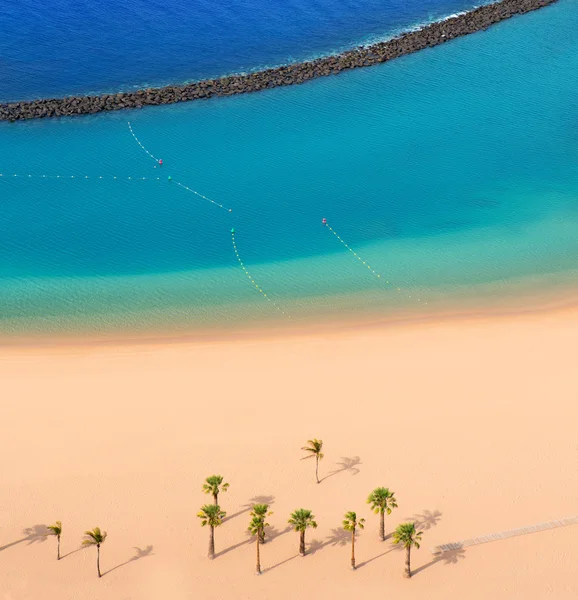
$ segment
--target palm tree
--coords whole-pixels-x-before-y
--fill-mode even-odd
[[[390,492],[388,488],[379,487],[372,491],[367,500],[375,514],[380,514],[380,537],[383,542],[385,539],[385,524],[384,517],[385,513],[391,514],[393,508],[397,508],[396,498],[395,500],[394,492]]]
[[[217,506],[218,504],[218,496],[220,492],[226,492],[229,486],[229,483],[223,483],[223,476],[219,475],[213,475],[206,478],[203,488],[204,493],[212,495],[214,500],[214,505]]]
[[[250,514],[251,517],[258,517],[263,519],[267,516],[269,516],[274,513],[269,511],[269,504],[255,504]],[[263,528],[259,535],[259,542],[264,545],[265,542],[265,533]]]
[[[96,546],[97,550],[97,569],[98,577],[101,578],[100,563],[100,548],[106,539],[107,533],[101,531],[99,527],[94,527],[94,529],[85,532],[86,539],[82,541],[82,546]]]
[[[293,527],[295,531],[300,533],[300,538],[299,553],[304,557],[306,553],[305,544],[305,533],[308,528],[317,528],[317,524],[311,511],[306,509],[298,509],[292,513],[288,522]]]
[[[227,516],[225,512],[221,510],[219,505],[203,505],[197,515],[201,520],[201,526],[210,526],[210,535],[208,557],[212,560],[215,556],[214,529],[219,526],[222,525],[224,517]]]
[[[404,576],[406,578],[411,578],[410,554],[412,546],[416,547],[419,550],[421,538],[423,531],[416,531],[415,523],[411,522],[410,523],[400,524],[393,533],[393,544],[402,544],[406,549],[406,554]]]
[[[347,531],[351,531],[351,567],[354,571],[356,569],[355,554],[355,540],[356,528],[358,527],[363,530],[365,519],[362,518],[358,520],[355,512],[347,512],[344,517],[343,524],[343,529]]]
[[[319,485],[320,482],[318,474],[319,461],[325,456],[322,452],[323,442],[322,440],[315,439],[306,441],[308,445],[300,448],[310,454],[304,458],[306,459],[315,457],[316,461],[316,480]]]
[[[60,560],[60,541],[62,530],[62,524],[60,521],[56,521],[54,525],[47,526],[50,535],[56,536],[57,540],[57,560]]]
[[[261,574],[260,555],[260,548],[261,540],[264,539],[264,531],[266,527],[269,527],[269,524],[265,522],[265,516],[270,513],[265,512],[263,515],[256,514],[255,507],[251,514],[252,518],[249,525],[248,529],[251,534],[256,537],[256,550],[257,554],[256,559],[256,570],[257,574]],[[267,505],[255,505],[260,507],[264,506],[267,507]]]

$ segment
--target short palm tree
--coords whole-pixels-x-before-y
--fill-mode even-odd
[[[375,514],[380,514],[380,529],[379,533],[382,541],[385,541],[385,521],[384,519],[385,513],[391,514],[393,508],[397,508],[397,505],[394,493],[387,488],[379,487],[372,491],[367,500]]]
[[[223,523],[226,513],[220,509],[220,505],[203,505],[197,515],[201,520],[201,526],[209,526],[210,533],[208,557],[212,560],[215,556],[214,530]]]
[[[299,552],[303,557],[306,553],[305,544],[305,533],[308,528],[317,528],[317,523],[314,516],[310,510],[304,509],[298,509],[292,513],[288,522],[293,527],[295,531],[300,533],[300,539]]]
[[[212,495],[214,500],[214,505],[217,506],[218,504],[218,497],[219,493],[228,491],[229,483],[223,483],[223,476],[219,475],[213,475],[206,478],[203,488],[204,493]]]
[[[99,527],[95,527],[94,529],[85,532],[86,539],[82,541],[82,546],[96,546],[97,550],[97,569],[98,577],[101,578],[100,563],[100,548],[106,539],[108,533],[101,531]]]
[[[264,539],[264,532],[266,527],[269,527],[269,523],[265,522],[266,513],[261,515],[256,514],[255,509],[251,513],[252,518],[249,525],[248,530],[256,539],[256,570],[257,574],[261,574],[260,553],[260,548],[261,540]],[[267,507],[267,505],[255,505],[260,507],[263,506]]]
[[[320,482],[318,474],[319,461],[325,456],[322,452],[323,440],[313,439],[307,441],[307,445],[301,448],[305,451],[309,453],[309,455],[305,457],[305,459],[314,457],[316,462],[316,479],[317,483],[321,483]]]
[[[250,517],[258,517],[264,519],[274,513],[269,511],[269,504],[255,504],[252,509],[250,513]],[[259,535],[259,542],[264,545],[265,542],[265,532],[263,528]]]
[[[62,524],[60,521],[56,521],[55,524],[48,526],[49,534],[56,536],[57,540],[57,560],[60,560],[60,542],[62,530]]]
[[[356,569],[355,552],[355,542],[356,528],[358,527],[363,530],[365,519],[358,519],[355,512],[347,512],[344,517],[343,524],[343,529],[347,531],[351,531],[351,567],[354,571]]]
[[[415,524],[411,522],[410,523],[400,524],[393,533],[393,544],[403,544],[406,550],[406,554],[404,576],[406,578],[411,578],[411,572],[410,555],[412,547],[420,548],[421,537],[423,532],[421,531],[416,531]]]

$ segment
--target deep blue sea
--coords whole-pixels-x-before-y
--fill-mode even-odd
[[[3,335],[183,332],[205,327],[252,327],[255,323],[354,318],[364,313],[380,317],[493,305],[523,308],[535,297],[567,292],[575,280],[578,248],[578,5],[574,0],[561,0],[558,4],[465,38],[385,64],[295,86],[250,95],[77,118],[0,124],[0,331]],[[1,39],[3,97],[31,97],[172,81],[285,61],[335,49],[467,7],[461,2],[397,3],[368,1],[338,6],[324,1],[279,6],[248,1],[233,7],[185,13],[154,2],[130,19],[118,6],[91,21],[92,5],[50,12],[52,41],[41,24],[50,10],[40,8]],[[194,61],[182,49],[188,23],[194,45]],[[103,49],[105,39],[123,45],[115,59]],[[63,57],[44,72],[39,59],[51,55]],[[22,50],[19,76],[13,58],[16,45]],[[127,121],[142,144],[163,166],[141,148],[131,133]],[[180,66],[167,74],[170,54]],[[202,12],[204,26],[192,24]],[[154,46],[163,46],[155,64]]]
[[[406,28],[483,4],[483,0],[297,0],[21,0],[12,2],[0,1],[0,101],[123,90],[217,76],[305,59],[389,36]]]

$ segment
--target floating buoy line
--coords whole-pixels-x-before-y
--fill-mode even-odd
[[[58,179],[97,180],[116,180],[147,181],[160,181],[162,177],[143,177],[100,175],[58,175],[36,174],[22,174],[0,173],[0,177],[6,178],[37,179]]]
[[[245,266],[241,258],[236,244],[235,234],[235,230],[233,227],[231,230],[231,237],[233,249],[239,264],[242,269],[247,277],[258,292],[272,304],[281,314],[286,315],[289,319],[291,315],[289,315],[279,307],[254,279],[248,270]]]
[[[347,243],[343,239],[329,224],[325,216],[322,220],[322,225],[327,228],[348,251],[364,266],[377,278],[379,279],[387,285],[394,287],[398,292],[402,289],[393,284],[379,273]],[[417,302],[421,302],[421,298],[417,298]],[[409,299],[413,297],[408,294]]]

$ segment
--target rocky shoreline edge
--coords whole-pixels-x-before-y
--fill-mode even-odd
[[[558,0],[501,0],[400,35],[390,40],[352,49],[339,54],[251,73],[195,82],[188,84],[93,96],[82,96],[26,101],[0,104],[0,120],[7,121],[92,114],[108,111],[174,103],[220,96],[226,96],[297,84],[319,77],[335,74],[345,70],[374,65],[444,43],[452,39],[480,31],[513,16],[526,13],[552,4]]]

